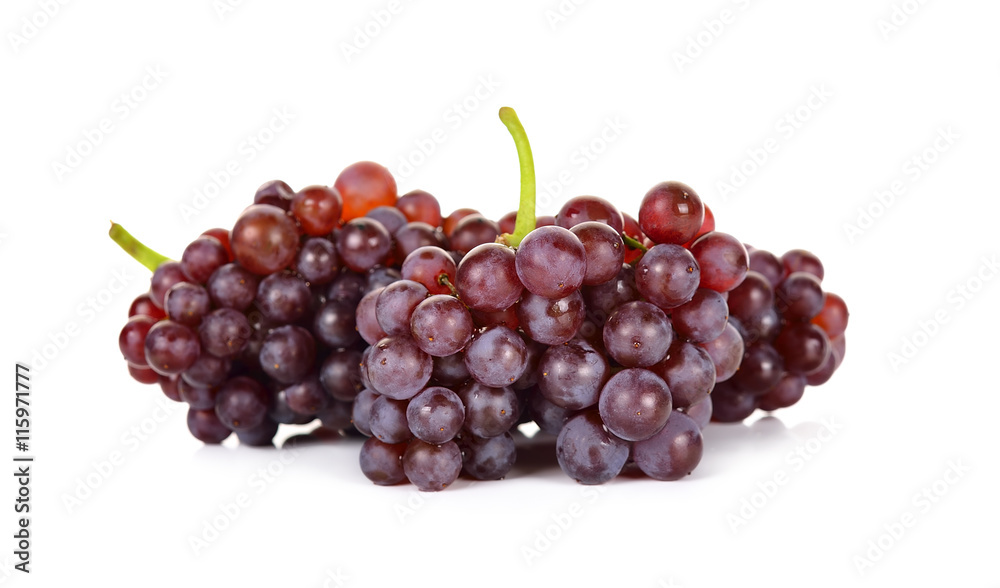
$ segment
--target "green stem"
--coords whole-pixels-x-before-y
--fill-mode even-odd
[[[112,222],[109,234],[112,240],[116,243],[127,253],[133,258],[151,271],[155,271],[158,266],[162,263],[170,260],[166,257],[151,249],[139,241],[128,232],[119,224]]]
[[[638,249],[644,252],[648,251],[647,247],[637,240],[623,233],[622,232],[622,237],[625,244],[630,247],[634,249]]]
[[[517,149],[521,176],[521,193],[514,234],[502,236],[507,244],[513,247],[517,247],[526,235],[534,229],[536,224],[535,208],[536,192],[536,184],[532,153],[526,133],[514,110],[509,107],[502,107],[499,112],[499,117],[510,133],[515,143]]]

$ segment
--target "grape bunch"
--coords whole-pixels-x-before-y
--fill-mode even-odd
[[[822,263],[810,253],[796,249],[778,258],[715,229],[714,215],[691,188],[679,182],[658,183],[644,196],[635,219],[596,195],[569,198],[555,216],[535,216],[531,149],[513,110],[501,108],[501,117],[515,139],[522,170],[522,205],[496,222],[467,207],[443,217],[437,198],[419,189],[398,197],[395,181],[384,167],[365,161],[345,168],[332,187],[313,185],[296,192],[279,180],[264,184],[230,230],[212,228],[186,247],[178,263],[151,252],[117,226],[111,236],[154,271],[149,292],[134,300],[118,342],[132,376],[142,383],[158,383],[169,398],[189,404],[188,428],[203,443],[220,443],[234,432],[242,444],[271,445],[280,424],[301,425],[318,419],[325,428],[366,437],[358,457],[363,474],[378,486],[409,482],[425,492],[445,489],[463,474],[479,480],[502,479],[514,466],[526,422],[555,437],[556,460],[567,475],[584,484],[602,484],[629,468],[659,480],[677,480],[689,474],[702,459],[702,429],[711,421],[740,422],[758,408],[770,411],[797,403],[806,385],[824,384],[843,359],[847,309],[840,297],[821,291]]]

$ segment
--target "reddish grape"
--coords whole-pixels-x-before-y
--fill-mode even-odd
[[[440,206],[436,198],[428,192],[421,190],[414,190],[399,197],[395,205],[406,217],[411,222],[422,222],[435,227],[441,226],[442,220]]]
[[[453,233],[454,229],[457,225],[459,221],[468,216],[473,215],[480,215],[479,211],[469,208],[461,208],[454,211],[445,218],[442,223],[442,227],[445,237],[450,239]]]
[[[350,165],[341,172],[335,182],[334,187],[342,197],[343,202],[342,217],[345,222],[364,215],[369,211],[379,206],[393,206],[397,199],[397,190],[396,183],[388,169],[376,163],[368,161],[362,161]]]
[[[130,376],[140,383],[149,385],[158,383],[161,376],[152,370],[151,369],[129,364],[127,365]]]
[[[808,374],[820,369],[830,352],[830,343],[825,333],[817,326],[806,323],[792,323],[785,325],[774,342],[774,347],[784,359],[786,369],[790,372],[798,374]]]
[[[691,240],[702,226],[704,218],[704,206],[700,197],[688,186],[679,182],[671,181],[658,184],[648,191],[640,204],[638,222],[645,235],[657,244],[664,243],[682,244]]]
[[[805,272],[813,275],[821,282],[824,276],[824,268],[822,263],[817,256],[808,251],[799,249],[789,251],[782,255],[781,260],[786,275],[795,272]]]
[[[281,209],[273,206],[263,204],[249,206],[239,217],[231,233],[231,244],[236,261],[245,268],[256,274],[265,275],[279,271],[289,266],[294,259],[299,242],[298,230],[293,220]]]
[[[569,229],[581,223],[591,221],[602,223],[610,226],[618,235],[624,230],[624,219],[622,214],[613,204],[602,198],[594,196],[579,196],[568,199],[555,217],[557,226]]]
[[[164,319],[166,315],[162,308],[156,305],[148,293],[137,296],[130,306],[128,315],[130,318],[134,316],[147,316],[155,320]]]
[[[523,288],[516,270],[516,255],[513,249],[501,244],[489,243],[477,246],[468,253],[457,266],[457,279],[455,285],[460,297],[470,308],[486,311],[501,311],[510,307],[519,299]]]
[[[341,195],[334,189],[319,185],[313,185],[303,189],[293,195],[290,211],[300,224],[305,234],[316,237],[329,235],[339,224],[343,205]]]
[[[450,237],[450,244],[452,249],[460,253],[466,253],[481,244],[494,242],[501,233],[497,223],[478,214],[464,217],[457,223]]]
[[[206,230],[201,235],[216,238],[223,247],[227,255],[227,263],[232,262],[234,258],[232,252],[230,244],[230,233],[228,229],[220,228],[214,228]]]
[[[822,308],[818,314],[813,317],[811,322],[824,330],[830,338],[835,338],[844,333],[848,324],[849,314],[846,304],[839,295],[828,292],[824,294]]]
[[[213,272],[230,261],[229,254],[220,242],[212,236],[201,236],[188,245],[182,254],[181,267],[186,279],[191,282],[199,284],[205,284]]]
[[[583,284],[588,285],[595,285],[602,284],[614,278],[618,273],[624,260],[625,248],[620,234],[604,223],[593,221],[588,221],[577,224],[570,229],[580,240],[584,246],[586,254],[586,269]]]
[[[138,367],[148,367],[145,356],[145,341],[148,333],[157,320],[145,315],[138,315],[130,318],[122,329],[119,336],[119,348],[127,362],[131,365]]]
[[[450,255],[443,248],[432,246],[418,248],[407,255],[402,264],[401,269],[402,278],[423,284],[430,294],[451,294],[449,284],[454,285],[456,280],[457,267]],[[443,283],[443,279],[447,279],[447,283]]]
[[[771,388],[767,393],[759,398],[759,406],[762,410],[769,411],[790,407],[800,400],[804,393],[806,385],[806,376],[784,373],[776,385]]]
[[[690,250],[701,270],[701,287],[707,288],[721,292],[726,292],[737,286],[743,281],[748,270],[749,262],[748,254],[743,244],[729,234],[713,231],[698,238],[691,246]]]

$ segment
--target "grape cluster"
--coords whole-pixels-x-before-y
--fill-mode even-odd
[[[264,184],[230,230],[208,230],[186,247],[180,260],[157,265],[148,292],[134,300],[118,343],[135,380],[158,384],[169,398],[189,404],[188,427],[204,443],[219,443],[235,432],[242,444],[271,445],[280,424],[305,424],[318,419],[326,428],[366,437],[359,458],[362,473],[379,486],[409,481],[425,492],[444,489],[463,473],[481,481],[504,478],[516,462],[519,426],[533,421],[542,432],[556,437],[556,460],[567,475],[584,484],[602,484],[629,467],[657,480],[679,480],[702,460],[702,429],[711,421],[740,422],[758,408],[771,411],[797,403],[806,385],[824,384],[843,359],[847,309],[840,296],[822,291],[823,266],[813,254],[796,249],[779,258],[716,230],[714,215],[691,188],[676,181],[655,185],[642,200],[636,220],[599,196],[570,198],[554,217],[537,217],[535,227],[510,247],[518,213],[513,211],[496,222],[469,208],[443,216],[435,196],[418,190],[397,197],[395,180],[384,167],[365,161],[345,168],[332,187],[310,186],[295,193],[281,180]]]

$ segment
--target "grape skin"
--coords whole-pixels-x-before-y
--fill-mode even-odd
[[[568,420],[558,435],[556,446],[558,463],[566,474],[581,484],[590,485],[602,484],[614,478],[623,468],[629,456],[630,450],[629,444],[607,431],[597,411],[591,409]]]

